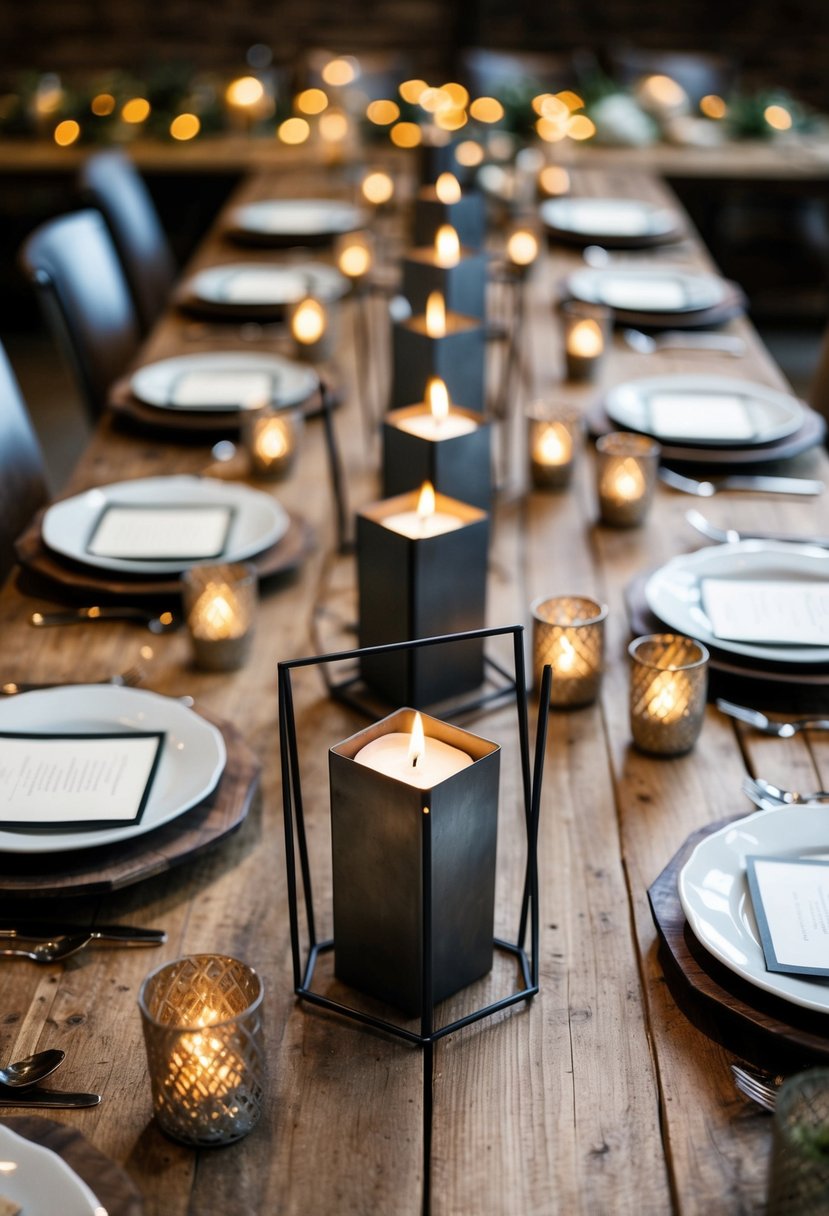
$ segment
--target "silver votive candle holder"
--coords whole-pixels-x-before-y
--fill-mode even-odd
[[[584,426],[582,416],[579,410],[570,404],[538,401],[527,409],[527,435],[530,476],[533,486],[542,489],[564,489],[571,482],[575,461],[583,443]]]
[[[277,409],[267,406],[244,413],[243,421],[243,441],[248,454],[251,474],[259,480],[278,480],[284,478],[292,469],[300,446],[304,423],[304,414],[301,407]]]
[[[569,381],[589,381],[596,378],[609,343],[612,321],[611,310],[604,305],[584,303],[580,301],[565,301],[561,307],[561,316],[566,376]]]
[[[257,575],[255,567],[249,563],[196,566],[186,571],[182,577],[184,615],[191,641],[196,667],[208,671],[231,671],[242,667],[248,657],[255,623],[257,599]]]
[[[641,524],[646,516],[655,492],[661,450],[659,444],[648,437],[626,432],[612,432],[599,438],[596,443],[596,481],[600,515],[602,522],[619,527],[629,527]]]
[[[642,751],[652,754],[674,756],[688,752],[694,746],[702,727],[706,701],[709,652],[703,644],[682,635],[654,634],[638,638],[629,644],[628,652],[632,661],[630,675],[630,722],[634,744]]]
[[[164,1133],[188,1145],[207,1147],[227,1145],[247,1135],[259,1119],[264,1098],[265,1062],[261,1009],[264,989],[256,971],[238,960],[220,954],[199,954],[167,963],[145,977],[138,996],[156,1119]]]
[[[829,1209],[829,1068],[813,1068],[788,1078],[780,1088],[775,1104],[773,1141],[770,1169],[767,1214],[771,1216],[809,1216]]]
[[[573,708],[591,704],[598,696],[604,665],[604,633],[608,607],[584,596],[563,595],[535,600],[531,606],[533,621],[533,669],[535,686],[540,687],[544,667],[549,664],[553,670],[549,705],[561,708]]]

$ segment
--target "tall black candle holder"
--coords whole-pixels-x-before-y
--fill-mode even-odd
[[[429,1050],[437,1040],[535,996],[539,989],[539,927],[537,845],[541,791],[547,731],[551,669],[545,666],[539,697],[534,757],[531,768],[526,681],[523,648],[523,626],[515,625],[296,659],[278,663],[279,731],[290,930],[295,994],[303,1001]],[[432,817],[423,813],[420,823],[420,849],[422,884],[420,911],[421,1004],[418,1030],[330,998],[312,987],[316,966],[321,956],[335,950],[335,939],[320,940],[317,934],[309,851],[307,842],[296,723],[293,704],[292,672],[301,669],[363,659],[366,654],[412,650],[498,636],[513,637],[513,684],[521,765],[526,857],[515,941],[493,937],[493,949],[514,958],[520,975],[519,987],[507,995],[440,1026],[434,1025],[431,868]],[[307,941],[300,939],[300,912],[304,913]]]

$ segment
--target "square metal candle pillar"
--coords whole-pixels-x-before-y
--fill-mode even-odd
[[[444,418],[436,418],[426,402],[389,412],[383,422],[383,494],[388,497],[419,488],[425,480],[430,482],[436,490],[489,512],[492,496],[491,457],[491,429],[489,423],[473,411],[452,407]]]
[[[424,715],[425,748],[414,768],[409,759],[415,712],[404,708],[332,748],[329,753],[332,836],[335,974],[341,981],[415,1016],[487,973],[492,968],[499,769],[499,746],[468,732]]]
[[[424,398],[428,381],[434,377],[443,379],[452,400],[465,408],[482,413],[485,408],[485,334],[483,321],[449,311],[442,326],[427,326],[427,316],[421,314],[393,324],[393,369],[390,408],[397,409]]]
[[[370,505],[357,516],[357,544],[359,599],[359,647],[366,647],[484,628],[489,520],[485,511],[440,494],[435,495],[435,512],[424,519],[421,495],[414,491]],[[362,656],[361,677],[372,690],[392,704],[407,703],[419,708],[480,688],[484,675],[483,641],[477,637],[452,644]]]
[[[443,202],[439,197],[437,186],[425,186],[420,188],[415,203],[413,240],[416,246],[425,246],[433,243],[436,233],[441,226],[449,224],[456,230],[462,246],[472,249],[481,249],[485,240],[486,215],[484,198],[480,192],[472,190],[460,194],[456,201]]]
[[[448,309],[470,317],[484,318],[486,309],[487,259],[485,253],[461,248],[456,265],[444,266],[439,264],[434,245],[410,250],[403,260],[402,292],[415,313],[424,312],[430,294],[437,291],[442,294]]]

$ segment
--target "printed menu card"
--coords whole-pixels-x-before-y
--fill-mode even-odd
[[[231,506],[206,504],[140,505],[112,503],[105,508],[97,522],[87,546],[87,552],[98,557],[138,560],[197,560],[217,557],[224,551],[233,514]]]
[[[829,859],[758,856],[748,856],[746,860],[748,882],[766,963],[767,971],[829,977]]]
[[[703,579],[701,585],[702,606],[709,619],[714,637],[730,640],[763,644],[829,646],[829,582],[807,581],[721,579]]]

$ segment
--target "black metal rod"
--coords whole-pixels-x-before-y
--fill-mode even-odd
[[[523,694],[516,697],[521,756],[525,817],[525,826],[527,837],[527,853],[524,888],[522,895],[521,910],[517,940],[523,948],[525,944],[531,893],[532,854],[531,843],[532,811],[532,789],[529,754],[529,734],[526,683],[522,637],[515,637],[515,656],[516,684]]]
[[[303,886],[308,933],[311,946],[316,943],[316,936],[312,886],[304,818],[304,808],[302,796],[297,740],[290,674],[286,670],[284,684],[284,697],[287,714],[288,729],[287,734],[288,748],[292,777],[292,785],[296,825],[296,832]]]
[[[381,644],[359,649],[355,649],[283,661],[280,665],[283,669],[289,670],[326,663],[339,662],[359,658],[363,656],[418,648],[429,645],[439,645],[480,638],[485,638],[509,635],[522,635],[524,630],[523,624],[510,626],[492,627],[452,634]],[[523,675],[523,652],[521,658],[521,670]],[[529,772],[527,778],[527,791],[529,791]]]
[[[352,317],[354,330],[356,390],[360,404],[364,430],[364,437],[367,449],[373,438],[376,421],[376,416],[371,396],[371,360],[369,328],[366,313],[367,302],[364,290],[358,286],[352,298]]]
[[[350,550],[350,543],[347,534],[347,518],[348,514],[345,496],[345,483],[334,424],[332,399],[326,383],[319,376],[319,387],[330,478],[334,503],[338,552],[345,553]]]
[[[421,889],[422,912],[421,931],[422,936],[421,943],[422,968],[421,975],[421,1035],[425,1039],[431,1036],[433,1029],[433,996],[432,973],[433,958],[432,945],[432,862],[431,809],[428,804],[422,807],[421,824],[421,844],[422,866]]]
[[[423,1062],[423,1175],[422,1210],[423,1216],[430,1216],[431,1206],[431,1162],[434,1096],[434,1049],[432,1040],[424,1043]]]
[[[531,925],[532,982],[537,985],[539,981],[539,965],[540,957],[538,859],[537,857],[541,794],[545,761],[549,717],[552,668],[550,664],[544,664],[538,706],[530,821],[528,833],[528,856],[533,857],[530,869]]]
[[[278,667],[278,713],[281,773],[283,788],[283,813],[290,931],[294,984],[295,991],[299,991],[301,980],[296,876],[293,828],[293,806],[291,794],[291,779],[289,767],[287,735],[287,709],[284,690],[289,678],[281,663]]]
[[[417,1046],[423,1046],[424,1041],[420,1035],[397,1025],[355,1009],[323,996],[302,986],[298,992],[299,997],[310,1003],[337,1013],[351,1020],[388,1033],[395,1037],[403,1039]]]

